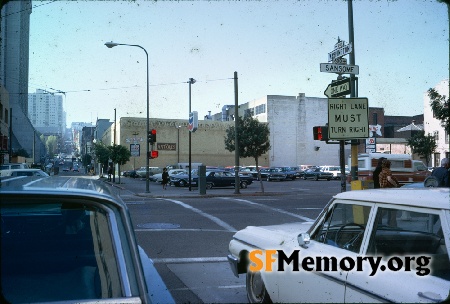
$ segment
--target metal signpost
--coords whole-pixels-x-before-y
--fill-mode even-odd
[[[340,145],[341,188],[341,192],[346,192],[345,160],[344,149],[345,141],[351,139],[365,138],[369,137],[368,115],[369,111],[367,98],[345,98],[350,93],[351,97],[355,97],[354,76],[359,74],[359,66],[354,65],[353,54],[353,39],[347,44],[338,38],[338,42],[334,45],[334,50],[328,53],[328,63],[320,63],[320,72],[333,73],[338,74],[338,78],[328,85],[324,93],[328,98],[328,139],[333,140],[338,140]],[[350,54],[351,65],[347,65],[347,61],[343,56]],[[343,78],[341,74],[350,74],[350,78]],[[353,153],[353,143],[352,145],[352,155]]]

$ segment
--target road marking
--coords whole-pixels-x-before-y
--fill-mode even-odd
[[[311,207],[311,208],[306,207],[304,208],[294,208],[300,210],[302,209],[307,210],[317,210],[317,209],[321,210],[324,208],[315,208]]]
[[[162,258],[152,259],[154,264],[159,263],[193,263],[214,262],[226,262],[229,260],[225,257],[203,257],[199,258]]]
[[[183,207],[199,214],[200,215],[205,217],[209,219],[218,225],[231,232],[235,232],[238,230],[220,219],[214,216],[204,212],[199,209],[198,209],[180,201],[169,199],[162,199],[165,200],[170,201],[179,205]]]
[[[257,203],[247,200],[242,199],[238,199],[223,197],[224,198],[219,198],[221,199],[228,200],[226,199],[232,200],[239,201],[237,202],[242,202],[257,206],[264,209],[268,209],[274,211],[284,214],[289,215],[293,217],[301,219],[305,221],[313,221],[315,220],[301,215],[296,214],[277,208],[270,207],[262,204]]]

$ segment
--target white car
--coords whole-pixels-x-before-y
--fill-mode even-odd
[[[236,233],[230,243],[228,259],[235,275],[246,273],[246,289],[249,302],[308,302],[352,303],[357,302],[389,302],[428,303],[449,300],[450,280],[450,262],[448,253],[450,249],[450,188],[401,189],[378,189],[343,192],[334,196],[315,221],[258,227],[250,226]]]
[[[324,166],[320,166],[321,169],[325,172],[329,172],[333,174],[333,179],[340,179],[341,175],[341,170],[340,166],[331,166],[328,165]]]
[[[179,174],[188,174],[186,170],[184,169],[172,169],[168,171],[169,177]],[[162,173],[157,173],[159,174],[154,174],[154,175],[149,178],[155,182],[162,182]]]

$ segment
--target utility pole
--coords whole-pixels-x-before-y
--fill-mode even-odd
[[[353,49],[349,56],[350,61],[350,65],[355,65],[355,45],[354,36],[353,19],[353,15],[352,0],[348,0],[348,15],[349,37],[349,44],[352,44]],[[354,139],[351,142],[351,180],[358,180],[358,140]],[[351,86],[351,90],[350,97],[352,98],[357,97],[356,84],[355,77],[352,73],[350,76]]]
[[[239,174],[239,159],[238,130],[239,127],[238,122],[238,78],[236,70],[234,73],[234,78],[235,100],[235,113],[234,117],[235,123],[235,190],[234,194],[240,194],[240,190],[239,189],[240,185]]]

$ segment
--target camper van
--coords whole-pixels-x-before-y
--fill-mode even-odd
[[[416,182],[423,182],[427,176],[431,174],[421,160],[413,160],[411,155],[407,154],[396,154],[374,153],[358,154],[358,180],[373,180],[372,174],[378,163],[379,158],[383,157],[391,161],[391,170],[393,174],[397,179],[401,185]],[[351,167],[351,158],[349,158],[348,163],[349,167]],[[348,176],[347,181],[351,182],[351,176]]]

